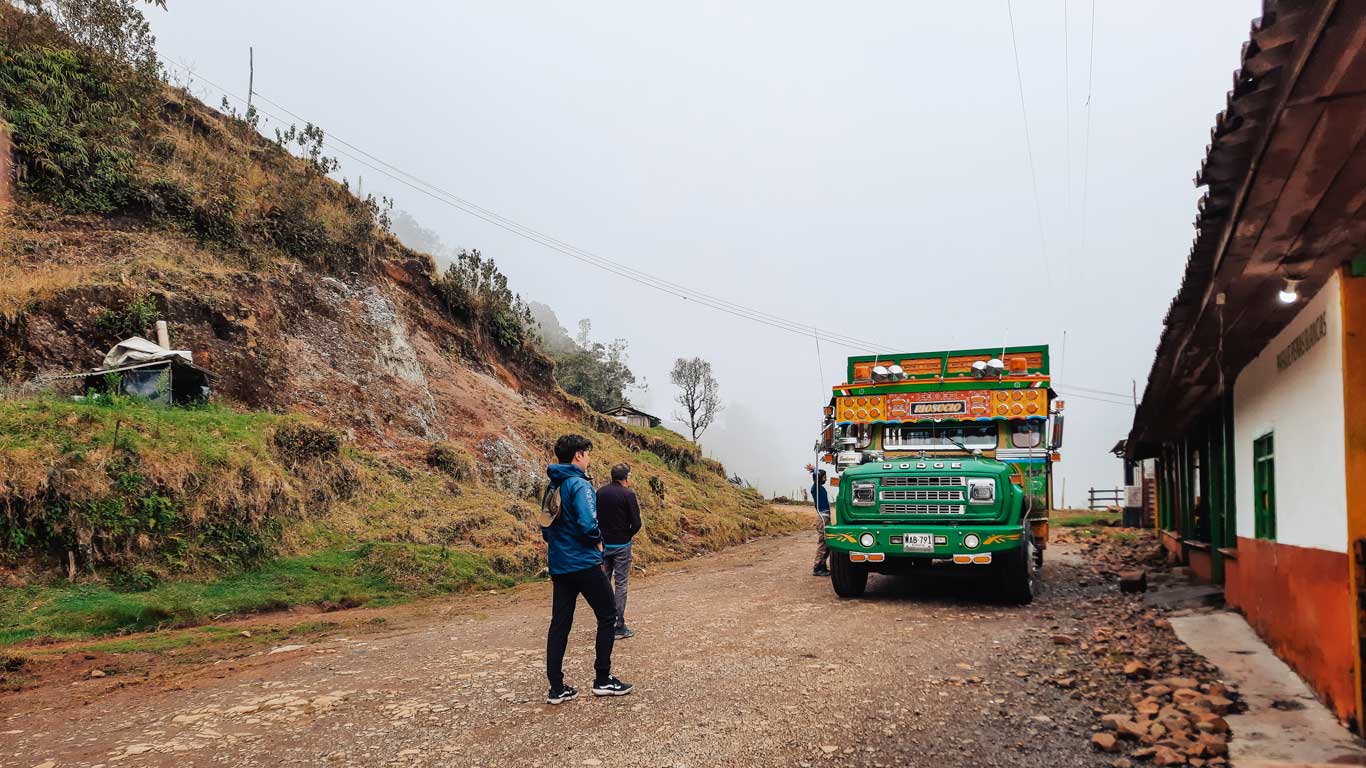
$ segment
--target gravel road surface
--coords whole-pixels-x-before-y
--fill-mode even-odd
[[[628,619],[639,635],[617,644],[614,672],[637,687],[631,696],[605,700],[591,697],[592,614],[581,602],[567,660],[567,678],[582,689],[580,699],[555,708],[544,703],[543,644],[550,607],[547,583],[447,603],[387,632],[270,649],[251,659],[228,659],[176,682],[109,688],[107,680],[76,682],[60,693],[37,691],[0,698],[0,766],[277,766],[281,765],[538,766],[1086,766],[1110,763],[1088,747],[1098,703],[1053,685],[1053,635],[1066,622],[1067,606],[1106,598],[1086,593],[1086,574],[1064,547],[1050,549],[1043,596],[1029,608],[989,604],[970,580],[937,586],[874,576],[866,599],[840,601],[827,580],[809,576],[813,533],[762,540],[633,578]]]

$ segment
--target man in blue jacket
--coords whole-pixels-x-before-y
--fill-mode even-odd
[[[551,489],[558,488],[560,511],[549,524],[540,528],[548,546],[548,568],[553,585],[552,616],[547,639],[547,674],[550,686],[546,702],[556,705],[575,698],[578,690],[564,683],[562,666],[578,596],[582,594],[597,618],[595,677],[592,692],[595,696],[619,696],[629,694],[634,687],[611,675],[611,656],[614,642],[616,611],[612,590],[603,568],[602,539],[596,516],[596,494],[587,471],[592,443],[582,435],[570,434],[558,438],[554,449],[558,463],[547,466]]]

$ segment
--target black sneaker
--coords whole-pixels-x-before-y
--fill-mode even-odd
[[[546,700],[548,704],[557,705],[575,699],[579,693],[573,686],[563,685],[557,690],[553,688],[548,692]]]
[[[830,576],[830,572],[828,568],[823,566],[818,566],[813,569],[812,574],[813,577],[826,577]]]
[[[633,637],[636,633],[631,629],[623,625],[616,628],[615,631],[615,639],[627,639]]]
[[[614,676],[612,676],[603,681],[595,682],[592,688],[592,693],[596,696],[621,696],[629,694],[634,688],[631,684],[625,683]]]

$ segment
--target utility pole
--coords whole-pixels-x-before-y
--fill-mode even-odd
[[[254,93],[254,48],[249,46],[249,83],[247,103],[247,110],[250,111],[252,107],[252,100]]]

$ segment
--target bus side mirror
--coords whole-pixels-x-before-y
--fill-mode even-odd
[[[1056,450],[1061,447],[1063,443],[1064,427],[1064,415],[1060,413],[1054,415],[1053,420],[1053,427],[1051,445],[1051,450]]]

